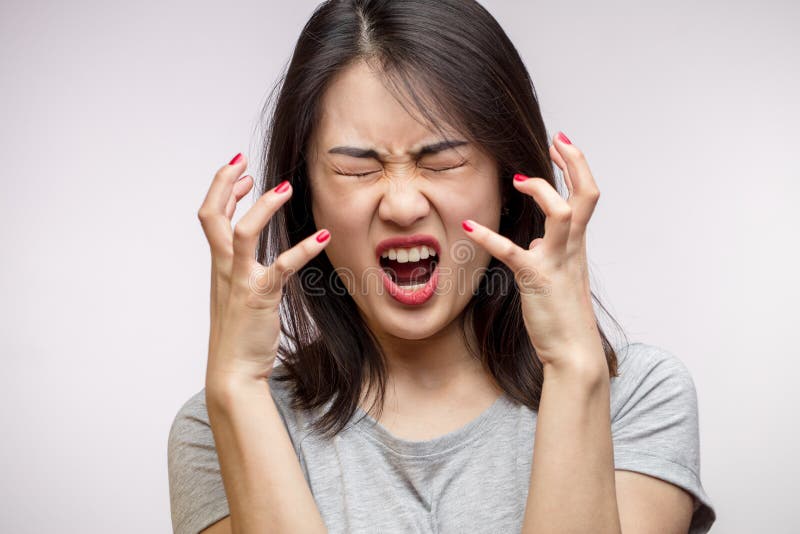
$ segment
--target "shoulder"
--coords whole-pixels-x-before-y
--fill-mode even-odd
[[[202,440],[205,436],[204,431],[206,428],[210,433],[210,428],[205,399],[205,389],[201,389],[200,391],[190,396],[182,405],[178,410],[173,419],[170,429],[168,443],[171,450],[186,444],[186,439],[198,439]]]
[[[174,533],[196,533],[229,513],[213,437],[206,410],[205,393],[204,389],[189,397],[178,410],[173,420],[168,436],[168,475],[172,524]]]
[[[678,356],[660,347],[643,343],[633,343],[617,351],[619,376],[611,378],[611,427],[614,450],[615,468],[643,473],[664,480],[680,487],[693,495],[695,508],[692,532],[705,532],[715,520],[714,508],[702,485],[700,473],[700,447],[699,414],[695,383],[687,366]]]
[[[658,346],[641,342],[636,342],[616,349],[620,374],[624,371],[629,375],[647,374],[654,371],[676,375],[683,379],[691,380],[689,370],[683,361],[672,352]]]
[[[179,408],[173,419],[168,435],[168,473],[173,531],[181,534],[198,532],[229,514],[227,501],[212,430],[207,410],[206,392],[204,388],[189,397]],[[271,395],[306,475],[305,462],[298,448],[303,430],[302,416],[291,408],[290,393],[287,383],[273,380],[272,375],[269,382]]]
[[[611,379],[611,414],[612,430],[616,433],[615,438],[622,439],[629,437],[634,442],[649,435],[653,437],[660,434],[661,438],[677,439],[690,449],[697,449],[699,440],[697,395],[694,381],[689,370],[683,361],[670,351],[646,343],[633,343],[618,351],[618,376]]]
[[[675,354],[658,346],[637,342],[626,346],[617,350],[618,364],[618,376],[611,379],[612,419],[632,403],[647,401],[655,404],[670,401],[686,404],[686,410],[696,411],[697,398],[694,380],[686,364]]]
[[[205,387],[198,392],[190,396],[179,409],[174,417],[169,434],[169,444],[171,450],[191,442],[195,443],[200,442],[213,444],[213,440],[207,408]],[[277,367],[275,372],[269,378],[270,393],[283,422],[293,439],[307,431],[308,422],[301,411],[295,410],[292,406],[292,397],[291,388],[288,382],[275,380],[280,373]]]

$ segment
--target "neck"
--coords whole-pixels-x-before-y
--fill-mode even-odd
[[[460,327],[458,318],[430,337],[419,340],[410,340],[382,334],[376,334],[385,355],[387,375],[386,386],[386,402],[390,405],[397,404],[398,399],[415,399],[421,402],[460,403],[474,396],[483,394],[497,396],[502,391],[488,371],[483,366],[480,360],[470,353]],[[476,347],[474,333],[466,320],[467,338]]]

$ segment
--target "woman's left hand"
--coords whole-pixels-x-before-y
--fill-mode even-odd
[[[523,318],[528,333],[538,356],[545,367],[603,373],[608,377],[608,368],[596,322],[591,298],[586,249],[586,229],[600,193],[582,152],[559,132],[550,148],[551,157],[563,172],[569,193],[567,201],[543,178],[515,175],[514,185],[521,193],[531,195],[546,216],[544,238],[535,238],[525,250],[509,239],[471,220],[463,221],[466,234],[511,269],[520,292]]]

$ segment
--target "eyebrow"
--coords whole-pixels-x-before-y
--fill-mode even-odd
[[[448,140],[424,146],[418,150],[409,152],[409,154],[418,157],[426,155],[433,154],[446,150],[468,144],[468,142],[463,140]],[[368,149],[346,146],[337,146],[328,151],[332,154],[341,154],[358,158],[369,158],[380,159],[378,152],[373,149]]]

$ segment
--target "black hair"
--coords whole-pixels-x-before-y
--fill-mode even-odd
[[[531,78],[516,48],[490,13],[474,0],[329,0],[319,5],[303,28],[286,71],[274,87],[264,111],[268,124],[260,192],[264,193],[287,178],[295,189],[291,198],[271,220],[258,245],[258,260],[264,265],[317,230],[312,213],[306,153],[320,117],[322,96],[334,77],[358,61],[365,61],[382,74],[387,86],[407,110],[418,112],[440,132],[442,122],[457,129],[496,160],[503,194],[503,211],[499,232],[524,248],[544,231],[544,213],[529,196],[510,192],[513,173],[542,177],[559,189],[549,154],[548,137]],[[313,410],[331,402],[329,409],[314,422],[314,430],[332,437],[343,429],[356,411],[365,377],[378,388],[377,409],[382,409],[386,381],[385,361],[379,342],[364,322],[355,303],[323,252],[288,280],[281,306],[283,340],[277,352],[283,367],[274,379],[290,382],[294,409]],[[469,320],[478,344],[470,349],[507,395],[537,411],[544,378],[542,365],[530,341],[522,319],[520,295],[510,269],[493,257],[488,267],[496,287],[498,275],[509,291],[488,291],[486,277],[460,317],[462,333]],[[617,376],[617,354],[597,320],[610,376]],[[609,315],[592,291],[592,299]]]

